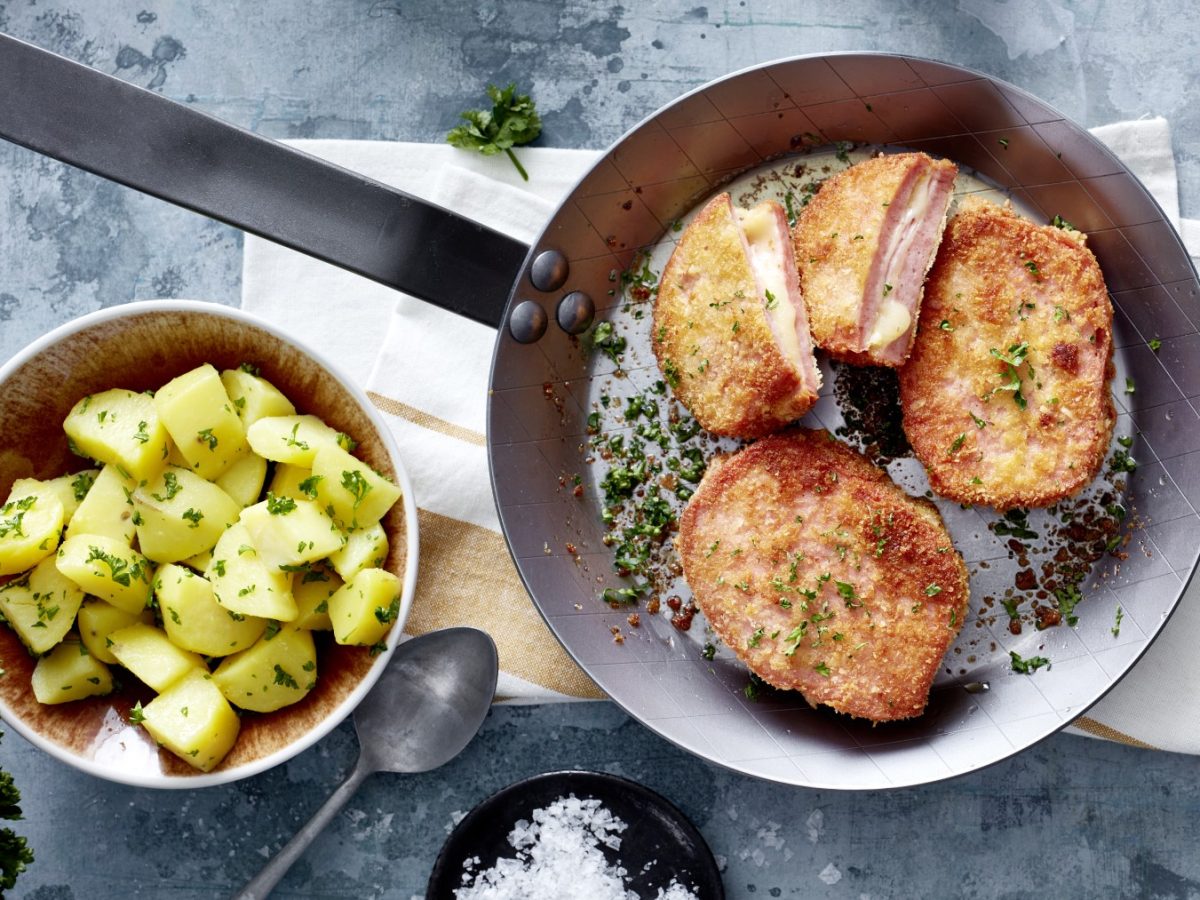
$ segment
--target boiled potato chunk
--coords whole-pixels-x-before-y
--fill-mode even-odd
[[[40,562],[24,577],[9,582],[0,587],[0,612],[33,654],[41,654],[60,642],[71,628],[84,598],[84,593],[77,585],[58,571],[55,557],[51,555]]]
[[[4,505],[0,507],[0,575],[16,574],[27,570],[55,551],[63,525],[63,505],[53,491],[42,486],[37,492],[19,495],[15,490]]]
[[[294,621],[298,612],[291,590],[291,574],[268,565],[261,559],[245,526],[238,521],[222,535],[213,551],[213,558],[206,572],[206,576],[212,585],[215,599],[221,606],[238,614],[282,621]]]
[[[268,499],[243,510],[240,519],[265,565],[281,569],[291,569],[325,557],[342,546],[344,539],[340,530],[315,502],[268,495]]]
[[[118,660],[112,653],[110,647],[110,634],[138,622],[152,626],[154,622],[153,610],[145,609],[136,614],[120,609],[102,600],[93,598],[85,601],[78,611],[77,621],[80,638],[90,653],[100,661],[110,665],[118,664]]]
[[[298,607],[299,614],[292,624],[296,627],[311,630],[331,630],[332,626],[329,614],[328,600],[344,583],[343,579],[335,572],[323,566],[317,566],[305,571],[296,573],[293,577],[292,591]]]
[[[267,620],[233,613],[216,602],[211,584],[204,578],[181,566],[167,563],[156,574],[155,591],[167,635],[175,646],[211,657],[222,657],[249,647],[260,637],[267,627]]]
[[[267,471],[267,460],[251,452],[246,452],[237,460],[216,480],[216,484],[243,508],[256,502],[261,494]]]
[[[322,508],[331,509],[333,517],[349,532],[374,525],[401,496],[401,490],[385,478],[372,470],[366,463],[339,447],[326,445],[320,448],[313,462],[313,473],[317,478],[317,501]]]
[[[74,406],[64,421],[64,429],[76,452],[101,462],[120,466],[138,482],[152,477],[166,464],[168,435],[156,409],[154,399],[147,394],[121,389],[113,389],[85,397]]]
[[[348,534],[347,543],[339,550],[329,554],[329,561],[343,580],[352,580],[362,569],[382,567],[388,556],[389,546],[386,531],[378,522],[371,526]]]
[[[197,769],[207,772],[216,767],[234,745],[240,728],[238,716],[225,699],[206,670],[192,670],[142,709],[142,724],[159,744]]]
[[[90,654],[75,635],[69,635],[49,653],[41,657],[35,667],[31,679],[34,696],[41,704],[57,704],[110,693],[114,687],[112,677],[107,667]]]
[[[85,592],[96,596],[132,614],[140,613],[149,603],[154,567],[149,560],[121,542],[101,535],[78,534],[67,538],[58,549],[57,566],[60,572],[80,586]]]
[[[206,574],[212,559],[212,549],[188,558],[182,561],[183,565],[187,566],[197,573],[202,575]]]
[[[113,632],[109,637],[111,652],[121,664],[144,683],[156,691],[163,691],[193,669],[207,670],[200,656],[176,646],[163,630],[139,622]]]
[[[160,475],[137,489],[133,496],[137,534],[141,552],[154,562],[175,562],[211,549],[229,525],[236,521],[241,511],[241,506],[218,486],[185,469],[169,467]]]
[[[99,470],[89,469],[83,471],[44,481],[33,479],[19,479],[14,482],[12,488],[12,496],[20,496],[47,491],[53,493],[63,505],[64,513],[64,524],[68,524],[76,510],[93,485]]]
[[[278,497],[289,497],[296,500],[316,498],[315,482],[312,478],[311,468],[283,463],[277,463],[269,488],[270,493]]]
[[[261,418],[247,428],[247,439],[254,452],[272,461],[307,467],[311,466],[318,449],[323,446],[338,446],[339,433],[313,415],[288,415]]]
[[[174,443],[193,471],[207,479],[215,479],[228,469],[243,453],[245,446],[245,430],[215,368],[209,364],[204,364],[172,380],[156,392],[154,403],[162,422]]]
[[[274,634],[268,632],[253,646],[222,661],[213,674],[213,680],[227,700],[240,708],[260,712],[274,711],[303,699],[316,683],[316,650],[311,632],[286,625]]]
[[[364,569],[329,598],[329,612],[335,639],[339,644],[373,645],[381,641],[398,615],[401,589],[399,579],[388,571],[376,568]]]
[[[261,418],[293,415],[296,411],[294,405],[273,385],[265,379],[243,368],[221,371],[221,380],[238,414],[247,428]]]
[[[71,518],[66,533],[68,537],[77,534],[94,534],[107,536],[131,546],[135,535],[132,496],[136,483],[116,465],[109,464],[103,467]]]

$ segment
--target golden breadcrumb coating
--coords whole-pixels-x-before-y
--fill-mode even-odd
[[[811,706],[826,705],[849,715],[880,722],[921,715],[940,661],[963,624],[968,607],[968,573],[937,511],[929,502],[909,497],[881,470],[825,432],[794,429],[766,438],[711,465],[682,516],[677,540],[686,579],[699,606],[718,635],[756,675],[777,688],[800,690]]]
[[[908,357],[921,299],[921,284],[931,264],[944,227],[957,167],[948,160],[935,160],[923,153],[881,155],[858,163],[827,180],[803,210],[793,231],[796,261],[814,342],[833,356],[853,364],[897,367]],[[886,340],[876,340],[873,332],[880,313],[891,300],[906,309]]]
[[[1079,491],[1096,476],[1109,445],[1115,418],[1109,387],[1112,371],[1112,309],[1100,268],[1080,233],[1031,223],[1007,208],[973,198],[952,219],[928,281],[914,353],[899,375],[904,428],[916,455],[927,469],[933,491],[962,503],[990,505],[998,509],[1048,506]]]
[[[724,192],[708,202],[685,231],[662,274],[654,310],[652,344],[661,371],[677,397],[706,430],[714,434],[751,438],[767,434],[803,416],[816,401],[819,378],[806,334],[803,339],[812,373],[806,382],[802,367],[779,351],[729,195]]]

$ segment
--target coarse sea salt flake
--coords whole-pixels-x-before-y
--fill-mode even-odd
[[[531,820],[516,821],[508,836],[508,843],[516,852],[516,858],[501,858],[489,869],[472,874],[472,865],[464,865],[463,886],[454,891],[456,900],[525,900],[544,897],[559,900],[637,900],[637,895],[627,888],[627,872],[620,862],[610,865],[601,847],[619,850],[626,824],[603,806],[598,799],[580,799],[570,795],[532,813]],[[696,895],[673,879],[666,889],[660,888],[654,900],[696,900]]]

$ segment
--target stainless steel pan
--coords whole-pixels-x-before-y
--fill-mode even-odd
[[[633,128],[597,162],[561,205],[531,248],[395,191],[10,38],[0,37],[0,136],[230,223],[498,327],[488,415],[488,448],[497,508],[512,555],[534,602],[571,655],[631,715],[669,740],[712,762],[778,782],[846,790],[915,785],[969,772],[1020,751],[1072,721],[1115,684],[1162,629],[1193,571],[1200,542],[1200,421],[1191,398],[1200,395],[1200,298],[1196,276],[1180,241],[1147,191],[1114,156],[1085,131],[1019,88],[953,65],[895,55],[850,53],[787,59],[738,72],[686,95]],[[728,183],[746,185],[756,171],[778,172],[813,159],[813,147],[842,143],[918,149],[954,160],[1033,218],[1061,216],[1088,233],[1116,306],[1118,434],[1129,438],[1137,469],[1108,480],[1119,496],[1094,498],[1126,510],[1114,549],[1089,567],[1075,624],[1012,634],[1000,601],[1035,542],[1014,550],[1012,529],[985,511],[941,507],[972,570],[972,615],[934,688],[927,715],[909,723],[874,728],[806,707],[798,695],[769,693],[750,700],[745,670],[724,651],[705,659],[702,618],[685,632],[642,607],[638,628],[597,596],[604,587],[621,587],[600,519],[603,462],[591,446],[602,393],[614,401],[651,387],[658,377],[648,346],[647,324],[619,288],[644,247],[667,253],[675,225],[701,200]],[[630,346],[620,364],[586,348],[595,326],[608,321]],[[1009,651],[1047,656],[1053,665],[1030,676],[1013,672]],[[830,393],[809,420],[830,428],[845,424],[838,399]],[[890,470],[911,489],[921,481],[912,461],[901,459]]]

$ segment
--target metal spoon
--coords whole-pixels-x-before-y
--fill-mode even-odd
[[[234,896],[233,900],[263,900],[368,776],[376,772],[420,773],[439,767],[459,754],[478,732],[493,699],[498,676],[498,654],[492,639],[481,630],[459,627],[432,632],[401,644],[378,682],[358,706],[353,717],[360,745],[359,759],[347,779],[278,854]]]

